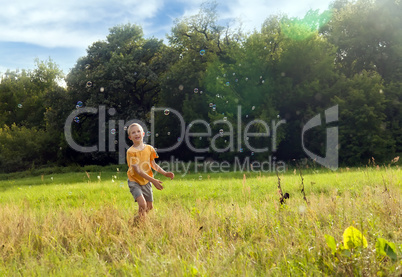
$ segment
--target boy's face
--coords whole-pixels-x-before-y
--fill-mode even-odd
[[[133,143],[140,143],[142,141],[145,134],[142,128],[138,126],[134,125],[136,126],[131,127],[129,133],[129,139],[133,141]]]

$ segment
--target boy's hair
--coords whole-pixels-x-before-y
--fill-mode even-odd
[[[135,126],[138,126],[142,131],[143,132],[144,132],[143,128],[140,124],[136,123],[132,123],[127,129],[127,133],[129,137],[130,135],[130,129]]]

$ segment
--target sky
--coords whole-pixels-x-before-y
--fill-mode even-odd
[[[86,56],[86,49],[95,42],[105,40],[110,28],[127,23],[140,25],[143,29],[144,37],[149,38],[154,37],[166,40],[166,35],[170,33],[176,19],[197,14],[204,0],[122,0],[118,1],[104,0],[30,0],[0,0],[0,75],[8,70],[14,71],[23,69],[30,70],[35,69],[35,59],[45,61],[50,59],[62,69],[64,74],[68,74],[80,57]],[[333,0],[217,0],[219,20],[240,19],[245,31],[259,30],[264,20],[271,15],[284,14],[289,16],[302,18],[309,9],[325,11]]]

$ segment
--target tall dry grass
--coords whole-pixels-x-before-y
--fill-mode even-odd
[[[378,236],[398,244],[400,258],[402,247],[402,227],[401,176],[400,171],[391,170],[307,175],[305,181],[307,204],[300,192],[300,178],[297,174],[281,176],[283,190],[291,193],[284,206],[279,205],[279,195],[276,190],[276,176],[241,179],[182,180],[171,184],[171,188],[157,195],[154,210],[149,213],[146,221],[135,225],[132,220],[137,208],[132,200],[125,198],[128,192],[124,190],[107,190],[108,184],[97,184],[83,192],[73,206],[68,200],[68,194],[55,205],[45,201],[53,198],[26,196],[17,193],[0,204],[0,275],[9,276],[168,276],[246,276],[250,275],[295,276],[307,275],[372,276],[379,274],[395,276],[402,273],[401,260],[394,262],[376,257],[375,242]],[[361,230],[368,240],[369,247],[353,258],[335,258],[326,244],[325,235],[331,235],[341,244],[343,231],[352,225]],[[95,202],[88,196],[100,187],[105,186],[106,193],[116,193],[116,198],[103,200],[92,208],[88,202]],[[127,205],[121,203],[119,199],[129,200]],[[181,195],[177,195],[181,185]],[[85,184],[75,184],[80,187]]]

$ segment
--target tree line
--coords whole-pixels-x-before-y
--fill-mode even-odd
[[[402,153],[402,28],[402,4],[393,0],[361,0],[352,2],[337,0],[325,11],[309,10],[303,18],[293,18],[286,15],[269,15],[258,31],[247,33],[238,27],[220,25],[216,2],[203,3],[197,15],[177,19],[166,41],[154,38],[144,38],[141,26],[129,24],[112,27],[105,40],[95,42],[88,47],[86,56],[80,58],[65,78],[53,60],[37,61],[33,71],[7,71],[0,79],[0,171],[9,172],[50,165],[93,164],[105,165],[119,162],[118,149],[122,142],[129,144],[122,125],[137,120],[143,122],[156,147],[161,149],[173,145],[182,139],[179,118],[168,110],[179,111],[190,133],[205,133],[211,127],[211,136],[193,136],[188,140],[195,149],[207,149],[211,143],[223,151],[204,151],[201,155],[218,160],[231,160],[235,157],[251,157],[255,160],[265,160],[269,157],[285,161],[299,160],[307,157],[301,142],[302,128],[311,118],[338,104],[339,118],[337,122],[316,127],[304,134],[307,149],[325,157],[326,128],[333,126],[339,127],[339,165],[350,166],[363,165],[374,159],[378,163],[390,163],[392,159]],[[73,111],[93,106],[99,113],[83,113],[76,117],[71,125],[71,136],[77,144],[84,146],[99,145],[99,139],[106,137],[104,150],[82,153],[71,148],[65,137],[66,120]],[[166,160],[171,156],[183,160],[192,160],[196,154],[183,142],[177,149],[159,155]],[[229,144],[245,139],[255,149],[269,148],[265,152],[252,151],[246,146],[231,148]],[[265,133],[264,136],[243,137],[246,126],[250,133]],[[151,113],[153,107],[166,107],[168,111]],[[104,122],[99,121],[100,107],[104,107]],[[211,124],[189,124],[202,120]],[[66,81],[67,87],[59,85],[62,78]],[[274,126],[282,122],[273,135]],[[150,133],[152,119],[155,129]],[[231,129],[228,122],[237,128]]]

